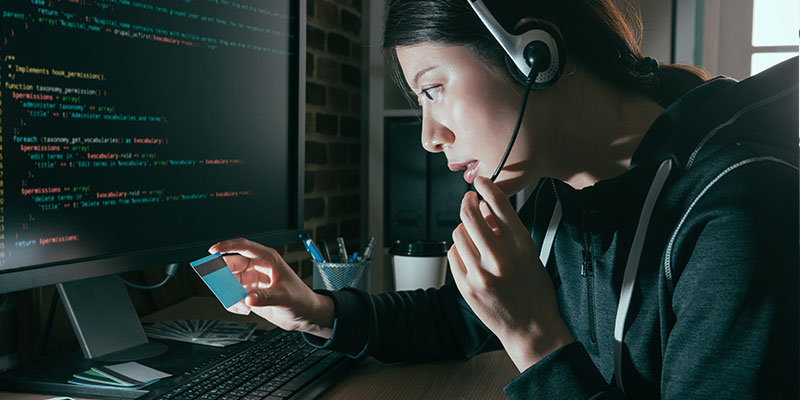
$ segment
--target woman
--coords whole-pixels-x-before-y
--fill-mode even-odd
[[[489,8],[505,31],[544,30],[560,43],[550,57],[562,62],[544,85],[529,85],[506,59],[506,53],[466,0],[394,0],[389,7],[384,44],[406,87],[422,108],[422,142],[426,150],[445,153],[451,170],[460,170],[477,191],[466,193],[448,257],[454,282],[440,289],[372,295],[355,290],[312,293],[273,251],[240,239],[215,244],[209,251],[241,253],[225,259],[252,293],[237,312],[254,311],[284,329],[306,331],[309,342],[357,356],[368,354],[385,361],[412,361],[464,357],[504,347],[521,373],[504,388],[510,398],[798,398],[798,283],[797,59],[739,83],[727,78],[710,79],[688,68],[661,67],[641,54],[634,32],[612,0],[492,1]],[[525,111],[514,147],[495,182],[489,179],[512,138],[521,102]],[[527,188],[531,195],[517,213],[506,196]]]

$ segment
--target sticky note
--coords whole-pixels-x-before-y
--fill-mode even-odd
[[[225,263],[220,253],[216,253],[189,263],[191,266],[222,304],[225,308],[229,308],[245,298],[249,293],[239,282]]]

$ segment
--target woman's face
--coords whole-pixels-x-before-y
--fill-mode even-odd
[[[464,171],[464,180],[471,184],[476,176],[491,177],[506,150],[518,116],[523,88],[513,81],[504,67],[490,65],[470,50],[461,46],[450,46],[428,43],[414,46],[398,47],[396,51],[405,78],[422,108],[422,145],[429,152],[444,152],[451,171]],[[509,195],[520,190],[539,176],[534,176],[533,133],[524,123],[510,155],[496,182]],[[533,118],[529,111],[524,119]],[[529,99],[529,110],[534,98]]]

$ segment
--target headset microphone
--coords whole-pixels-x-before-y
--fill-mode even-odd
[[[542,89],[550,86],[559,78],[563,69],[565,55],[563,41],[558,33],[549,27],[535,23],[527,23],[522,26],[523,33],[515,35],[508,32],[501,26],[481,0],[467,0],[472,8],[485,26],[505,51],[507,55],[506,63],[512,76],[525,87],[521,106],[517,122],[506,150],[497,168],[491,177],[491,181],[495,181],[507,160],[520,129],[529,93],[531,88]]]
[[[514,130],[506,150],[497,168],[491,177],[491,181],[494,182],[502,169],[507,160],[520,129],[526,105],[532,84],[536,79],[539,72],[540,65],[545,63],[536,62],[536,58],[534,58],[530,72],[527,78],[527,82],[523,97],[519,114]],[[541,57],[538,59],[545,59],[548,57]]]

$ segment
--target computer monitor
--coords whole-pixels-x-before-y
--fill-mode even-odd
[[[305,96],[305,0],[114,0],[74,1],[29,0],[0,2],[0,268],[0,294],[57,283],[74,326],[83,303],[108,305],[120,292],[113,279],[96,278],[88,289],[68,282],[200,258],[216,241],[241,236],[272,246],[296,241],[302,228]],[[85,326],[86,332],[95,331],[94,325],[113,325],[101,319]],[[100,332],[101,340],[117,341],[116,333]],[[70,291],[81,294],[83,298],[69,299]]]

